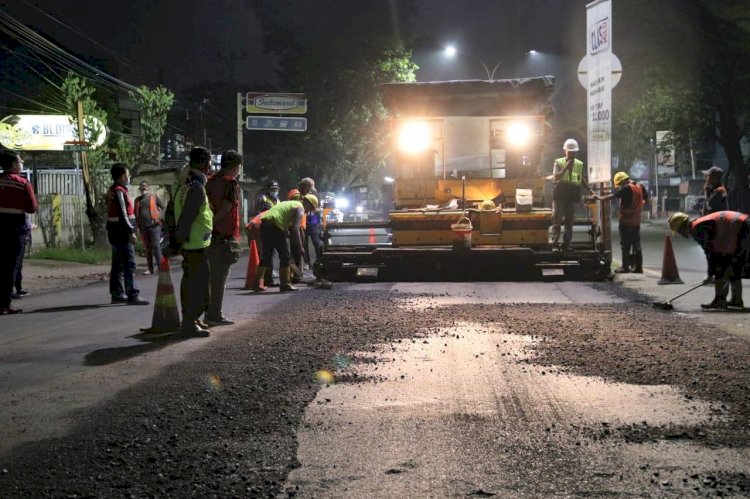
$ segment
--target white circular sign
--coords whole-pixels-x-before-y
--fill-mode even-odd
[[[612,88],[616,87],[620,80],[622,73],[622,68],[620,60],[615,54],[611,54],[611,69],[612,73],[611,78],[611,86]],[[580,61],[577,72],[579,81],[584,88],[588,88],[588,55],[586,55]]]

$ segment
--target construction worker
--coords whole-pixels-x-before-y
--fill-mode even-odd
[[[135,200],[136,225],[142,241],[147,262],[147,270],[143,273],[146,275],[153,274],[158,271],[162,256],[161,251],[161,215],[166,206],[157,195],[149,192],[150,187],[147,181],[142,181],[139,186],[140,195]]]
[[[294,241],[293,245],[301,249],[300,226],[305,218],[305,214],[315,211],[320,207],[317,197],[311,193],[303,196],[301,201],[284,201],[275,206],[262,216],[260,230],[262,241],[263,252],[261,264],[256,271],[253,287],[255,292],[265,291],[266,287],[260,286],[260,281],[263,277],[266,270],[265,266],[270,264],[274,250],[278,253],[280,264],[279,272],[280,278],[280,292],[297,291],[291,283],[291,275],[289,251],[287,244],[287,235]]]
[[[220,170],[214,175],[208,178],[206,185],[206,191],[213,214],[213,229],[208,254],[210,270],[210,292],[208,308],[205,315],[205,321],[209,326],[230,325],[234,322],[224,317],[222,308],[226,283],[230,272],[231,266],[239,260],[240,250],[239,240],[240,236],[240,220],[239,209],[241,194],[239,183],[237,178],[242,167],[243,157],[238,151],[230,150],[222,154]]]
[[[290,237],[289,241],[290,245],[292,259],[296,269],[302,270],[304,261],[304,254],[303,249],[306,238],[307,226],[307,216],[301,223],[299,230],[300,232],[300,245],[297,247],[297,239]],[[299,182],[298,187],[290,190],[287,195],[287,199],[301,201],[303,196],[311,192],[316,193],[314,189],[314,180],[306,177]],[[300,282],[300,276],[295,272],[292,273],[292,282],[296,284]]]
[[[14,274],[19,260],[23,255],[26,243],[26,215],[37,211],[38,206],[32,185],[29,181],[19,174],[22,169],[23,161],[17,153],[12,151],[1,151],[0,156],[0,167],[2,171],[0,175],[0,232],[3,237],[3,241],[0,245],[0,315],[6,315],[19,313],[23,310],[11,307],[11,299],[14,283]]]
[[[615,174],[613,182],[616,189],[613,193],[604,196],[595,194],[596,198],[602,201],[612,200],[616,198],[620,200],[619,223],[620,244],[622,252],[622,266],[614,271],[617,273],[628,273],[632,264],[634,268],[633,273],[643,273],[642,266],[642,252],[640,238],[641,208],[648,202],[649,196],[646,189],[641,185],[632,181],[626,172],[619,172]]]
[[[555,160],[553,167],[554,188],[553,193],[553,208],[551,232],[551,243],[554,249],[559,249],[559,239],[562,225],[564,224],[563,244],[562,249],[567,251],[571,250],[572,235],[576,204],[580,203],[581,197],[580,189],[582,185],[592,192],[584,177],[584,166],[582,161],[576,159],[576,153],[579,149],[577,141],[571,138],[564,142],[563,148],[565,156]]]
[[[139,291],[135,284],[135,268],[136,217],[133,203],[129,196],[127,187],[130,182],[130,173],[126,165],[122,163],[116,163],[111,167],[110,172],[113,182],[107,193],[107,222],[106,226],[108,237],[112,250],[112,258],[110,280],[111,303],[126,303],[130,305],[147,305],[149,302],[139,298]]]
[[[723,170],[716,166],[713,166],[707,170],[703,171],[705,180],[704,189],[705,198],[701,213],[704,216],[715,212],[729,210],[728,203],[726,188],[722,185]],[[707,276],[704,280],[704,285],[713,282],[713,276],[709,267],[707,270]]]
[[[705,309],[744,308],[742,297],[742,276],[750,251],[750,221],[748,215],[732,211],[720,211],[695,219],[690,219],[687,214],[679,212],[673,214],[668,220],[669,226],[674,233],[678,233],[686,238],[691,237],[702,246],[707,256],[709,267],[715,280],[715,297],[710,303],[700,305]],[[726,301],[731,288],[732,298]]]
[[[271,180],[267,185],[266,191],[260,194],[256,199],[254,209],[254,213],[257,214],[268,210],[279,203],[279,183],[275,180]]]
[[[194,147],[189,154],[189,164],[181,173],[174,197],[174,207],[176,223],[175,239],[180,246],[183,259],[183,276],[181,282],[181,302],[183,318],[181,332],[183,336],[210,336],[208,325],[199,320],[201,315],[207,311],[210,293],[210,269],[208,257],[208,249],[211,243],[213,227],[213,215],[205,188],[211,164],[211,153],[203,147]]]

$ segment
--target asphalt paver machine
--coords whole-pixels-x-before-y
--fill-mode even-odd
[[[336,240],[336,232],[368,228],[389,231],[389,243],[351,244],[327,244],[318,269],[327,279],[338,281],[473,281],[561,279],[572,280],[602,280],[610,274],[611,254],[608,225],[599,222],[608,219],[607,203],[587,202],[576,215],[575,236],[571,250],[559,251],[550,245],[549,233],[552,222],[552,192],[551,167],[554,157],[544,154],[546,141],[550,138],[551,96],[554,86],[553,76],[486,81],[482,80],[382,84],[383,102],[389,112],[392,144],[389,156],[394,179],[383,187],[391,190],[394,205],[384,222],[328,224],[325,241]]]

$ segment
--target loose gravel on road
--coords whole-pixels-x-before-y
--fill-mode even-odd
[[[340,360],[387,342],[412,341],[463,321],[498,325],[507,333],[534,337],[534,355],[528,362],[562,371],[630,384],[673,385],[687,398],[709,402],[718,417],[710,423],[685,427],[629,425],[615,428],[594,427],[577,430],[587,439],[618,442],[683,441],[714,448],[746,448],[750,443],[750,346],[746,339],[726,335],[678,314],[654,310],[643,302],[626,305],[480,305],[405,307],[401,304],[416,297],[378,291],[352,291],[341,285],[331,292],[305,292],[289,298],[262,322],[244,324],[219,335],[184,362],[166,367],[162,374],[117,395],[104,404],[80,414],[78,426],[66,437],[25,444],[0,457],[0,497],[271,497],[295,493],[282,487],[290,471],[298,467],[296,433],[306,409],[320,387],[314,373],[342,368]],[[668,490],[657,472],[651,489],[637,493],[656,496],[691,494],[704,495],[750,495],[750,473],[671,477]],[[575,469],[566,475],[555,474],[556,486],[562,496],[577,491]],[[534,482],[516,493],[534,495],[541,491]],[[644,475],[654,475],[654,470],[642,469]],[[540,455],[557,450],[541,448]],[[429,302],[430,295],[418,297]]]

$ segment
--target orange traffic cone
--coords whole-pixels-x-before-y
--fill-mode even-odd
[[[661,277],[657,283],[660,285],[669,284],[683,284],[683,282],[680,278],[672,246],[671,235],[665,235],[665,242]]]
[[[370,227],[369,232],[368,244],[376,244],[377,242],[375,234],[375,229]]]
[[[246,278],[244,289],[248,290],[253,288],[254,281],[257,268],[260,263],[260,259],[258,253],[256,241],[252,240],[250,244],[249,258],[247,267]],[[263,285],[263,279],[261,279],[261,288]]]
[[[167,257],[163,257],[160,265],[152,324],[151,328],[141,330],[147,333],[159,334],[179,331],[181,325],[179,313],[177,306],[174,288],[172,281],[169,262]]]

